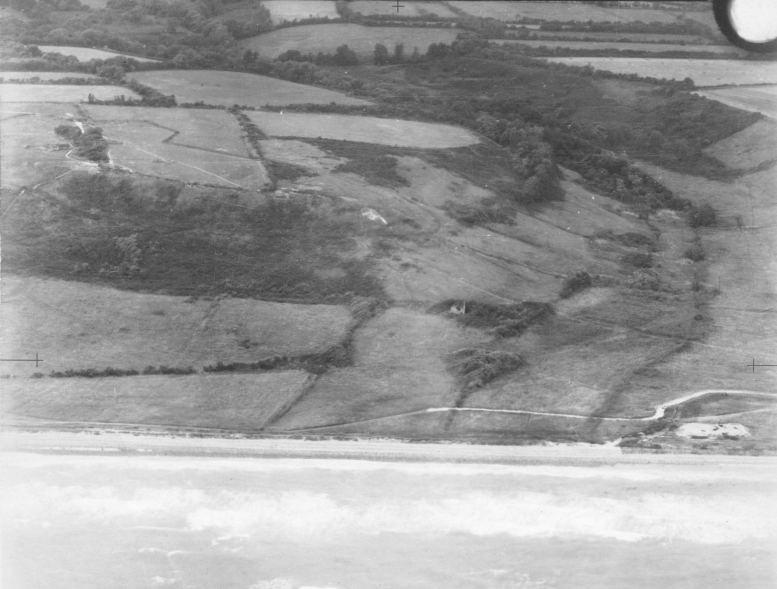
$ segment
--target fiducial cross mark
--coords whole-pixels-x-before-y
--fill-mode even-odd
[[[36,351],[35,358],[28,358],[20,359],[22,358],[10,359],[6,359],[0,358],[0,361],[7,362],[35,362],[35,366],[37,367],[44,361],[40,359],[38,354]]]
[[[757,364],[755,363],[755,359],[753,357],[752,363],[747,365],[753,368],[752,369],[753,373],[755,372],[755,368],[758,367],[777,367],[777,364]]]
[[[404,7],[404,5],[400,5],[399,0],[396,0],[394,5],[393,5],[396,9],[397,13],[398,13],[400,8]]]

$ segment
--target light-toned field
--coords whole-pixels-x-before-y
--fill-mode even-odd
[[[45,363],[37,369],[30,363],[3,363],[2,374],[27,375],[55,370],[115,367],[140,370],[149,365],[198,368],[218,362],[250,362],[276,354],[291,355],[320,352],[337,343],[344,337],[350,318],[347,308],[330,305],[302,305],[243,299],[202,300],[187,302],[184,297],[135,293],[90,284],[49,279],[15,277],[4,273],[2,287],[0,358],[26,358],[38,352]]]
[[[514,21],[523,18],[535,18],[552,21],[567,21],[571,20],[584,21],[592,20],[598,22],[632,22],[636,21],[651,22],[675,22],[678,18],[679,12],[656,9],[619,9],[596,6],[586,2],[539,2],[469,1],[454,0],[449,4],[475,16],[506,21]]]
[[[264,158],[279,162],[302,167],[309,171],[317,173],[325,173],[346,162],[348,160],[330,155],[313,145],[297,140],[269,139],[260,141],[262,154]]]
[[[371,103],[338,92],[264,76],[244,73],[204,70],[156,70],[133,73],[130,77],[165,94],[174,94],[179,103],[193,103],[202,101],[208,104],[231,106],[236,103],[257,107],[269,105],[303,104],[307,103],[324,104],[334,103],[350,105],[366,105]],[[302,27],[293,27],[282,31],[295,30]]]
[[[410,54],[416,46],[421,53],[425,53],[431,43],[450,43],[454,41],[459,31],[453,29],[418,27],[370,27],[354,24],[332,23],[334,24],[306,25],[281,29],[247,39],[241,42],[242,47],[258,52],[262,56],[273,58],[289,50],[296,49],[303,53],[334,53],[338,46],[346,44],[362,58],[372,57],[375,45],[380,43],[392,50],[395,44],[402,43],[406,54]]]
[[[109,100],[121,95],[131,98],[140,98],[137,94],[131,90],[120,86],[104,85],[74,85],[52,84],[27,84],[5,83],[0,85],[0,103],[60,102],[86,101],[89,94],[93,94],[99,100]]]
[[[744,55],[746,52],[733,46],[713,45],[687,45],[663,43],[627,43],[616,41],[568,41],[548,39],[544,40],[515,40],[495,39],[490,41],[499,44],[518,44],[533,47],[564,48],[586,50],[603,50],[614,49],[622,51],[667,52],[673,51],[682,52],[701,52],[734,55]]]
[[[278,23],[309,18],[338,18],[339,16],[336,9],[334,0],[263,0],[262,4],[270,13],[274,23]]]
[[[183,376],[150,376],[99,378],[72,378],[10,379],[3,381],[0,408],[6,418],[19,417],[78,422],[94,422],[159,426],[197,427],[242,430],[256,430],[261,428],[299,395],[307,381],[308,375],[303,371],[277,371],[268,373],[223,375],[203,374]]]
[[[66,123],[71,115],[77,112],[78,105],[73,104],[37,102],[39,103],[10,103],[3,106],[0,116],[0,187],[18,189],[24,186],[28,187],[49,181],[71,170],[96,167],[96,165],[67,158],[68,146],[66,142],[55,134],[54,129],[59,125]]]
[[[710,155],[724,162],[727,166],[737,169],[744,169],[753,168],[767,162],[777,161],[777,122],[767,119],[756,122],[749,127],[714,144],[704,151]]]
[[[125,57],[133,59],[140,62],[155,62],[160,61],[155,59],[140,57],[108,51],[83,47],[46,45],[38,45],[39,49],[44,53],[52,52],[53,53],[59,53],[66,56],[74,56],[80,61],[89,61],[93,59],[105,60],[117,57]]]
[[[477,143],[479,139],[473,133],[465,129],[448,125],[360,116],[299,113],[278,113],[254,111],[245,113],[265,134],[277,137],[297,137],[320,138],[421,148],[452,148]]]
[[[444,360],[448,354],[458,349],[478,344],[487,339],[481,331],[459,327],[452,319],[403,308],[392,308],[370,321],[357,331],[355,338],[356,359],[354,367],[332,370],[318,380],[311,391],[272,427],[283,429],[337,423],[376,417],[433,406],[450,405],[457,395],[452,376],[447,371]]]
[[[236,119],[227,111],[210,109],[173,109],[103,106],[84,106],[89,115],[103,130],[104,135],[109,142],[110,155],[115,164],[139,173],[197,183],[255,189],[264,185],[270,180],[260,160],[251,159]]]
[[[628,74],[632,73],[648,77],[682,80],[688,76],[699,86],[773,83],[777,83],[777,63],[773,62],[757,61],[688,59],[608,57],[547,57],[548,61],[576,66],[590,65],[596,69]]]
[[[759,112],[773,119],[777,119],[777,85],[771,85],[767,86],[727,88],[709,89],[697,93],[699,94],[718,101],[733,107],[754,112]]]
[[[78,72],[51,72],[29,71],[0,71],[0,78],[7,80],[28,80],[36,78],[47,81],[50,80],[57,80],[65,78],[73,78],[96,79],[96,75]]]
[[[410,17],[429,15],[434,15],[445,18],[454,18],[456,14],[440,2],[430,2],[420,1],[408,2],[398,11],[392,3],[381,0],[356,0],[349,3],[349,7],[352,12],[367,15],[382,15],[404,17]]]
[[[626,33],[615,31],[560,30],[562,31],[535,30],[531,32],[540,39],[573,38],[580,41],[618,41],[632,43],[648,42],[674,44],[706,44],[710,41],[706,37],[674,33],[636,33],[632,32]]]

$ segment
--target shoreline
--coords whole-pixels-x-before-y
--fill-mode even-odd
[[[691,464],[750,465],[774,468],[777,474],[777,455],[747,455],[626,452],[614,445],[569,444],[515,445],[494,445],[429,442],[407,442],[395,439],[321,440],[303,440],[288,438],[207,438],[108,432],[95,433],[3,431],[0,435],[1,452],[26,452],[52,454],[114,456],[193,456],[205,458],[322,459],[363,460],[381,462],[430,462],[486,464],[543,464],[600,466],[619,464]]]

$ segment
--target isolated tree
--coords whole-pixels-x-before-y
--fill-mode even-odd
[[[334,65],[340,65],[345,66],[358,64],[358,60],[354,51],[349,48],[347,44],[337,47],[333,61]]]
[[[401,42],[394,45],[393,60],[394,63],[403,63],[405,59],[404,54],[404,46]]]
[[[373,57],[374,63],[376,65],[383,65],[389,62],[389,55],[388,50],[385,45],[379,43],[375,45]]]

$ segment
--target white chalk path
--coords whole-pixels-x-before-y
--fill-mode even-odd
[[[667,409],[701,397],[717,394],[764,397],[777,401],[777,393],[770,393],[758,391],[721,389],[706,389],[681,396],[656,406],[653,414],[645,417],[612,417],[514,409],[503,409],[468,407],[435,407],[351,422],[301,428],[287,431],[300,432],[369,423],[387,419],[434,413],[459,412],[509,414],[589,420],[628,422],[646,422],[657,421],[665,416]]]

